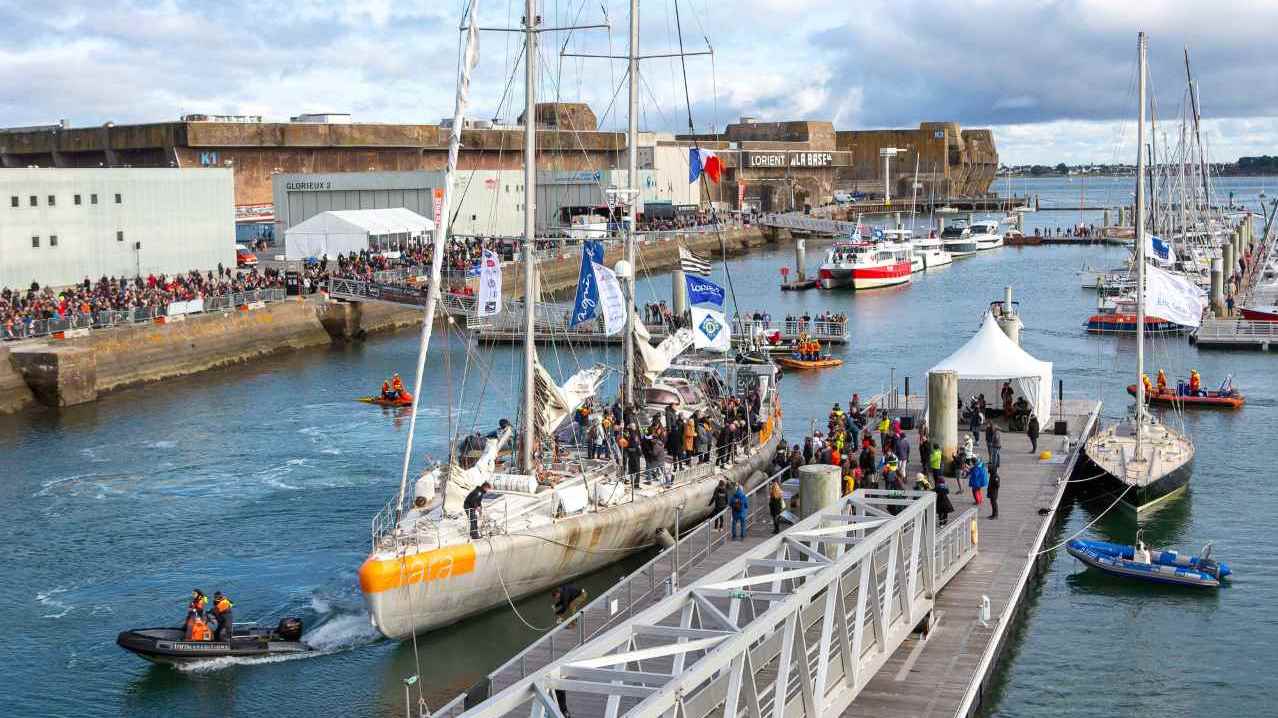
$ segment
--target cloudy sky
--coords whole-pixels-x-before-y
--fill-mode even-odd
[[[693,118],[699,129],[721,126],[746,113],[765,119],[831,119],[839,129],[912,126],[923,120],[955,120],[969,127],[993,127],[1005,163],[1129,161],[1134,130],[1136,32],[1150,33],[1151,85],[1162,129],[1175,133],[1186,102],[1182,49],[1190,46],[1212,159],[1278,152],[1278,57],[1268,36],[1278,24],[1278,1],[958,0],[678,0],[686,50],[714,47],[714,59],[692,56],[686,62]],[[66,117],[74,125],[170,120],[183,113],[258,114],[274,120],[309,111],[347,111],[361,121],[434,122],[451,113],[462,0],[104,0],[0,0],[0,126],[47,124]],[[624,54],[628,3],[623,0],[539,0],[546,26],[610,23],[613,29],[544,34],[540,94],[590,102],[607,127],[625,126],[624,62],[560,58],[560,51]],[[475,84],[475,115],[513,117],[523,98],[518,35],[485,32]],[[644,62],[641,125],[646,129],[683,130],[688,125],[683,80],[677,61]],[[675,0],[643,0],[641,45],[647,53],[676,48]],[[523,14],[523,1],[481,0],[481,25],[515,27]]]

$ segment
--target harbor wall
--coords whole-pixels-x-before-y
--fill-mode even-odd
[[[334,341],[359,339],[371,334],[420,325],[422,309],[376,302],[353,303],[329,302],[315,297],[269,304],[260,309],[195,315],[167,323],[127,326],[91,331],[79,336],[0,347],[0,414],[14,413],[38,403],[56,408],[94,401],[102,393],[233,365],[276,353],[327,345]],[[643,242],[636,250],[640,270],[654,272],[678,267],[680,243],[705,256],[719,256],[718,234],[689,234],[676,240]],[[570,290],[576,285],[579,262],[578,249],[568,247],[559,258],[542,262],[542,288],[548,293]],[[730,255],[742,254],[766,242],[755,228],[739,228],[723,232],[724,245]],[[522,296],[522,266],[513,262],[504,266],[506,294]],[[604,260],[611,265],[622,257],[621,247],[610,250]]]

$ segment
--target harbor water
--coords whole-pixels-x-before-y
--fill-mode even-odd
[[[408,377],[416,357],[417,334],[408,331],[342,347],[300,352],[109,395],[88,406],[0,417],[0,557],[0,672],[9,688],[0,693],[0,714],[19,716],[403,716],[407,676],[422,676],[410,693],[436,707],[515,653],[553,621],[548,596],[536,596],[455,626],[403,643],[379,640],[363,608],[355,574],[369,547],[370,520],[398,488],[407,416],[354,402],[396,369]],[[1265,483],[1278,452],[1267,443],[1278,421],[1278,377],[1272,355],[1258,352],[1199,352],[1181,337],[1152,341],[1149,370],[1165,367],[1172,379],[1196,367],[1209,385],[1231,374],[1249,400],[1241,412],[1192,412],[1184,421],[1199,450],[1189,493],[1145,521],[1145,541],[1195,552],[1208,540],[1236,572],[1228,587],[1212,592],[1131,585],[1088,572],[1059,550],[1015,631],[988,715],[1257,716],[1268,713],[1268,648],[1278,642],[1278,626],[1266,609],[1278,586],[1278,560],[1261,542],[1278,502]],[[926,370],[963,344],[979,326],[984,309],[1011,285],[1025,321],[1022,343],[1036,357],[1052,361],[1068,395],[1100,397],[1111,419],[1131,406],[1124,387],[1135,380],[1133,340],[1085,335],[1082,325],[1097,301],[1075,275],[1083,265],[1114,266],[1124,250],[1103,246],[1000,248],[919,276],[908,286],[868,293],[779,292],[780,268],[794,260],[786,246],[732,261],[730,280],[742,312],[767,311],[774,318],[829,310],[848,314],[851,342],[832,351],[846,362],[837,370],[787,374],[782,383],[787,435],[791,442],[858,391],[864,397],[908,376],[912,392],[924,391]],[[301,616],[318,654],[288,661],[213,662],[183,671],[145,663],[113,645],[124,628],[177,624],[191,588],[230,593],[238,621]],[[462,339],[454,335],[431,350],[415,467],[444,454],[449,425],[487,429],[514,411],[520,359],[512,348],[485,349],[468,363]],[[1135,520],[1101,505],[1071,504],[1052,544],[1073,535],[1126,542],[1134,539]],[[1078,180],[1014,180],[1015,194],[1036,193],[1057,207],[1079,204]],[[542,349],[551,370],[566,373],[597,359],[617,363],[616,349]],[[1127,202],[1130,180],[1089,180],[1087,206]],[[1044,212],[1027,217],[1027,228],[1101,222],[1099,213]],[[594,594],[643,560],[637,556],[582,582]],[[658,276],[641,285],[638,302],[669,299],[669,278]],[[1221,180],[1253,208],[1265,180]],[[809,271],[818,264],[821,242],[810,242]]]

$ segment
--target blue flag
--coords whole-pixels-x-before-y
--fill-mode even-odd
[[[595,241],[585,241],[582,245],[582,260],[570,324],[573,327],[595,318],[599,308],[599,292],[593,269],[595,263],[603,264],[604,250],[602,243]]]
[[[713,304],[719,307],[723,306],[725,298],[725,292],[723,288],[706,278],[689,274],[685,276],[689,305],[708,304]]]

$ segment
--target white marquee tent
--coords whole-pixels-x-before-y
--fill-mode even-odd
[[[1051,414],[1052,396],[1052,363],[1038,360],[1026,352],[1006,335],[992,315],[987,313],[981,328],[966,344],[935,366],[930,371],[955,371],[959,376],[959,394],[965,402],[969,397],[984,393],[990,406],[1001,406],[999,394],[1003,381],[1010,381],[1016,395],[1025,397],[1042,424],[1046,425]]]
[[[435,228],[432,221],[406,208],[386,208],[359,210],[333,210],[322,212],[286,230],[285,235],[285,255],[288,260],[326,257],[336,259],[337,255],[366,250],[373,252],[399,251],[414,243],[424,241]]]

